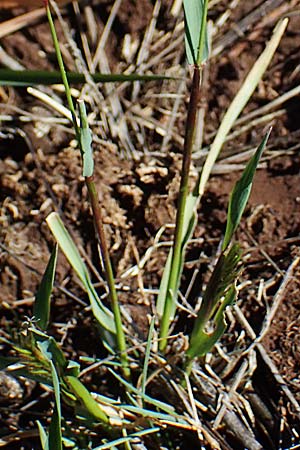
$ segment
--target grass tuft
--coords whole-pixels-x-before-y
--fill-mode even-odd
[[[8,370],[15,376],[25,377],[50,388],[54,399],[51,417],[46,426],[42,419],[36,422],[43,450],[61,450],[65,447],[90,448],[94,450],[146,448],[145,443],[150,442],[149,448],[178,448],[178,442],[171,439],[187,435],[192,442],[197,438],[197,445],[210,443],[211,448],[221,448],[213,422],[225,425],[236,441],[250,449],[262,448],[254,435],[245,425],[247,421],[237,409],[223,404],[218,411],[220,396],[219,381],[211,366],[201,364],[218,343],[226,330],[226,308],[234,304],[238,295],[237,283],[243,264],[242,252],[239,243],[235,242],[235,236],[250,195],[256,170],[268,140],[271,130],[266,133],[261,143],[247,164],[230,195],[225,234],[213,268],[205,286],[199,286],[198,293],[203,293],[199,309],[192,312],[194,318],[188,333],[185,328],[180,329],[176,339],[171,334],[172,327],[179,316],[177,308],[185,262],[186,247],[190,243],[197,221],[197,212],[210,174],[228,134],[260,81],[277,48],[287,25],[287,20],[280,21],[270,41],[250,71],[225,114],[196,181],[191,189],[191,167],[198,140],[199,108],[202,98],[205,65],[209,59],[207,20],[208,0],[183,0],[186,54],[192,74],[190,94],[186,116],[175,229],[172,246],[167,260],[147,334],[129,333],[121,313],[119,286],[116,282],[97,189],[94,177],[93,138],[84,101],[74,102],[69,83],[85,83],[85,77],[81,74],[66,71],[49,4],[45,1],[48,20],[60,72],[0,71],[0,85],[21,86],[37,84],[63,83],[72,124],[81,156],[83,177],[88,194],[110,304],[104,304],[94,285],[89,271],[60,214],[51,211],[46,220],[49,228],[57,243],[54,247],[36,295],[33,309],[34,317],[25,324],[17,337],[1,341],[11,349],[12,356],[0,356],[0,368]],[[58,247],[65,255],[88,297],[92,313],[99,327],[99,340],[111,353],[110,357],[85,357],[85,362],[94,362],[92,366],[80,372],[80,365],[62,344],[51,335],[51,297],[54,286]],[[95,82],[125,82],[167,80],[169,76],[130,74],[92,74]],[[98,375],[88,384],[88,373]],[[77,429],[84,430],[84,440],[78,436]],[[204,367],[213,374],[211,379],[204,371]],[[143,288],[143,280],[139,279],[139,286]],[[227,402],[230,394],[224,390]],[[152,26],[157,18],[152,17]]]

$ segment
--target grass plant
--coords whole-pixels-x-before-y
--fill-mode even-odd
[[[190,169],[195,136],[198,105],[200,96],[201,66],[207,58],[207,16],[208,0],[202,2],[196,1],[184,2],[186,30],[185,34],[186,50],[188,61],[193,67],[193,72],[192,85],[186,123],[180,186],[176,219],[175,234],[168,279],[166,289],[166,295],[160,325],[160,350],[164,351],[166,347],[170,323],[174,309],[173,305],[179,288],[181,273],[185,219],[189,189]]]
[[[198,49],[203,49],[208,41],[204,31],[199,31],[200,25],[206,27],[206,23],[201,20],[206,13],[207,4],[203,3],[203,13],[195,14],[196,6],[186,1],[185,5],[186,27],[186,37],[187,55],[194,71],[189,107],[186,124],[185,143],[183,153],[183,161],[174,242],[162,280],[158,302],[158,310],[161,314],[160,337],[160,350],[165,351],[170,324],[175,315],[177,294],[183,267],[185,247],[192,235],[196,223],[195,218],[196,209],[200,201],[213,166],[221,149],[226,137],[237,118],[253,92],[272,58],[287,25],[287,18],[279,23],[275,30],[272,38],[246,78],[243,84],[231,104],[223,119],[193,191],[188,194],[188,185],[191,155],[193,148],[195,132],[197,107],[200,93],[200,67],[202,51],[198,53]],[[267,133],[255,155],[249,163],[240,181],[236,185],[232,194],[228,214],[228,219],[223,246],[223,252],[228,247],[240,220],[250,194],[252,181],[259,159],[268,139],[269,133]],[[198,19],[198,28],[193,21]],[[203,319],[196,321],[196,327]],[[227,265],[226,257],[223,263]],[[193,22],[188,22],[190,17]],[[190,349],[189,355],[193,354]],[[233,275],[235,270],[233,266]]]
[[[180,361],[180,370],[176,370],[166,359],[167,346],[172,323],[177,313],[177,301],[184,264],[186,246],[192,236],[197,220],[197,210],[209,176],[227,135],[261,79],[279,43],[287,24],[285,19],[277,26],[271,39],[246,78],[224,117],[195,186],[190,189],[190,167],[195,144],[198,108],[201,93],[202,71],[206,61],[209,57],[207,29],[208,0],[184,0],[186,54],[193,73],[186,122],[174,241],[164,270],[157,302],[158,317],[153,317],[149,328],[148,339],[144,347],[140,342],[134,354],[137,363],[130,368],[126,331],[122,317],[107,240],[105,236],[102,214],[94,178],[94,164],[92,150],[92,139],[84,102],[78,102],[78,113],[72,99],[69,81],[83,82],[82,75],[66,73],[48,1],[46,6],[48,19],[77,141],[81,154],[83,169],[82,173],[87,187],[97,238],[101,253],[110,302],[111,310],[102,303],[93,284],[87,268],[76,246],[58,214],[53,211],[47,218],[48,225],[58,244],[76,273],[89,298],[93,314],[101,328],[101,338],[106,347],[119,358],[122,375],[118,373],[118,358],[113,360],[113,368],[107,369],[121,387],[121,401],[91,393],[80,380],[78,362],[67,360],[58,343],[47,333],[50,317],[50,301],[57,259],[57,245],[53,251],[35,299],[34,312],[36,322],[30,324],[14,347],[17,356],[13,358],[0,358],[2,368],[15,367],[14,374],[34,379],[51,387],[54,394],[54,404],[52,418],[48,430],[38,421],[38,427],[43,450],[61,450],[64,445],[79,448],[72,433],[68,434],[63,414],[63,405],[72,406],[77,423],[84,421],[86,427],[94,428],[98,426],[105,437],[101,445],[95,446],[93,450],[113,448],[137,448],[132,443],[141,438],[171,427],[194,432],[199,430],[196,419],[186,418],[175,406],[148,395],[147,382],[155,372],[163,384],[168,375],[184,399],[189,395],[183,390],[196,358],[205,356],[222,336],[226,328],[225,309],[235,301],[237,294],[236,283],[241,267],[241,251],[238,243],[234,242],[234,234],[238,227],[249,197],[256,169],[271,131],[267,132],[258,148],[246,166],[230,197],[228,208],[226,230],[220,251],[205,290],[202,301]],[[24,74],[24,79],[20,81],[19,74],[0,71],[1,83],[17,85],[32,84],[37,78],[42,83],[59,82],[59,75],[55,72],[47,79],[39,73]],[[112,77],[108,81],[152,81],[161,77],[133,75]],[[155,334],[159,334],[159,353],[152,348]],[[135,385],[135,379],[139,379],[139,386]],[[100,81],[95,74],[94,81]],[[158,360],[163,362],[161,369]]]
[[[120,308],[118,300],[114,277],[105,235],[101,210],[97,191],[95,185],[93,175],[94,166],[91,146],[92,140],[90,130],[88,126],[84,103],[79,103],[79,109],[80,125],[78,125],[78,119],[76,115],[69,84],[65,70],[60,48],[49,5],[47,1],[46,6],[48,20],[58,62],[69,106],[78,143],[81,153],[83,165],[83,173],[88,191],[91,206],[93,214],[95,229],[99,244],[104,267],[105,275],[109,290],[110,299],[114,316],[114,321],[116,332],[116,342],[122,364],[124,374],[128,379],[130,376],[130,371],[127,358],[126,347],[126,340],[121,319]]]

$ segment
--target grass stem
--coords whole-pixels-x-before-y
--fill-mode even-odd
[[[114,317],[116,329],[116,335],[117,347],[120,353],[120,358],[123,370],[124,377],[130,378],[130,371],[127,357],[125,336],[122,324],[121,315],[111,262],[104,231],[102,216],[98,195],[95,185],[93,175],[89,176],[85,176],[85,180],[89,195],[93,216],[96,234],[99,242],[104,268],[106,280],[108,284],[110,299]],[[81,137],[82,129],[79,127],[69,84],[64,65],[59,43],[48,2],[46,2],[46,9],[52,37],[58,62],[62,79],[65,89],[68,105],[71,112],[73,124],[76,134],[76,136],[82,157],[84,153],[82,146]]]
[[[110,257],[105,235],[102,216],[98,195],[95,185],[93,176],[85,177],[86,185],[88,190],[90,202],[93,214],[94,224],[100,247],[102,256],[106,280],[108,284],[110,299],[114,317],[116,329],[116,337],[118,350],[120,351],[120,358],[125,378],[130,379],[130,370],[129,368],[126,350],[126,343],[125,336],[122,324],[121,314],[119,304]]]
[[[189,104],[186,124],[182,167],[181,172],[181,178],[175,230],[171,267],[164,310],[160,326],[160,350],[164,351],[167,344],[167,337],[169,329],[171,312],[174,298],[175,291],[177,288],[178,272],[180,265],[180,260],[182,252],[182,243],[185,211],[187,198],[189,190],[188,185],[191,161],[196,128],[196,122],[199,98],[200,96],[200,67],[197,65],[193,65],[193,78]]]
[[[68,106],[72,116],[72,120],[76,135],[78,141],[80,142],[79,137],[80,133],[78,124],[74,105],[70,89],[66,71],[64,65],[59,43],[56,32],[50,8],[48,1],[45,1],[47,17],[49,24],[52,38],[58,63],[61,76],[65,90]]]

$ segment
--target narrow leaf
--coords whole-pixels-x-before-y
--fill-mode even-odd
[[[235,185],[230,197],[228,209],[226,230],[222,247],[223,252],[228,247],[233,235],[237,228],[249,198],[251,191],[254,175],[262,153],[265,147],[271,131],[271,128],[266,134],[263,139],[257,150],[248,163],[239,181]]]
[[[80,147],[82,152],[83,168],[83,177],[92,177],[94,169],[94,164],[92,152],[92,137],[87,118],[85,105],[83,101],[78,102],[79,107],[80,127],[80,132],[79,130],[80,138]]]
[[[159,427],[155,427],[153,428],[145,429],[132,434],[125,437],[119,438],[113,441],[106,443],[94,448],[93,450],[106,450],[111,449],[115,446],[119,446],[130,442],[133,440],[135,440],[140,437],[148,435],[152,433],[157,433],[161,430],[160,429]]]
[[[61,72],[57,71],[22,70],[0,69],[0,86],[26,86],[41,85],[62,84]],[[149,75],[127,74],[106,74],[96,73],[94,74],[90,73],[89,76],[91,76],[96,83],[121,82],[148,81],[156,81],[168,79],[176,79],[176,78],[163,75]],[[71,84],[82,84],[87,82],[84,74],[72,72],[66,72],[67,78]]]
[[[65,89],[65,93],[68,105],[70,111],[72,116],[73,126],[76,133],[77,141],[79,138],[79,132],[77,124],[77,117],[75,112],[74,105],[69,84],[60,48],[60,46],[56,31],[48,1],[47,0],[45,4],[46,8],[46,12],[50,29],[51,34],[56,55],[57,60],[60,70],[60,75]]]
[[[68,385],[79,401],[84,405],[87,410],[91,415],[105,424],[108,424],[109,420],[107,416],[101,408],[100,404],[96,402],[96,400],[92,397],[90,393],[77,377],[71,376],[65,376],[65,380]]]
[[[103,328],[114,334],[116,332],[112,314],[110,310],[104,306],[99,298],[91,281],[86,267],[80,256],[79,252],[58,214],[53,212],[46,219],[48,225],[64,254],[80,279],[89,297],[93,312],[95,317]]]
[[[267,43],[266,47],[253,66],[246,78],[242,86],[231,103],[224,116],[215,138],[212,144],[203,168],[199,185],[199,197],[202,196],[207,182],[213,167],[226,138],[230,130],[238,117],[250,98],[257,86],[268,66],[277,48],[288,23],[288,19],[284,19],[278,23],[274,30],[271,40]]]
[[[38,427],[41,444],[42,449],[45,450],[49,450],[48,441],[48,437],[46,432],[40,421],[36,420],[38,421],[36,422]]]
[[[34,369],[34,371],[28,364],[28,367],[22,366],[24,367],[20,367],[21,364],[19,364],[17,369],[10,369],[14,376],[19,377],[24,377],[25,379],[29,379],[34,381],[38,383],[44,384],[48,386],[52,386],[52,382],[51,377],[50,378],[48,371],[46,374],[45,370],[43,373],[40,371]]]
[[[43,330],[47,329],[49,323],[51,294],[53,288],[57,257],[57,245],[55,245],[52,252],[36,296],[33,311],[34,315],[38,322],[38,326]]]
[[[160,409],[171,415],[176,415],[174,407],[163,402],[159,400],[157,400],[151,397],[146,394],[142,396],[140,390],[135,387],[130,383],[128,382],[114,371],[112,369],[108,368],[109,372],[111,372],[118,381],[125,386],[126,389],[130,392],[132,392],[137,395],[141,396],[143,400],[147,403],[154,405],[155,407]]]
[[[64,354],[53,337],[50,337],[45,333],[31,326],[28,330],[34,335],[35,340],[39,346],[45,345],[47,350],[51,355],[51,359],[55,364],[56,368],[60,371],[60,375],[64,373],[68,366],[68,362]]]
[[[206,24],[207,6],[207,0],[183,0],[185,16],[185,44],[188,63],[199,65],[208,58],[208,44]]]
[[[54,407],[51,421],[49,429],[49,450],[62,450],[62,441],[61,418],[61,409],[60,390],[60,386],[58,374],[55,366],[53,360],[53,356],[51,352],[50,341],[46,341],[40,342],[36,342],[43,355],[50,363],[52,379],[55,398],[55,403]]]
[[[60,396],[59,383],[55,369],[53,363],[51,363],[52,373],[52,377],[54,385],[55,399],[56,399],[49,428],[49,450],[63,450],[62,441],[61,418],[60,405]]]
[[[143,367],[142,377],[141,390],[142,396],[145,396],[146,389],[146,385],[148,369],[150,359],[151,347],[153,337],[153,333],[155,324],[155,317],[152,317],[149,329],[147,343],[145,351],[145,355]]]

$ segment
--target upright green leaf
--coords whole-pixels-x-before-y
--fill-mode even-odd
[[[149,365],[151,349],[153,337],[154,328],[155,324],[155,317],[153,316],[151,320],[150,326],[149,329],[147,343],[145,351],[145,356],[144,360],[142,376],[141,391],[143,397],[145,396],[146,388],[147,376]]]
[[[235,185],[230,197],[228,208],[226,230],[222,247],[223,252],[228,247],[233,235],[237,228],[249,198],[251,191],[254,175],[262,153],[265,147],[271,131],[271,128],[266,134],[255,153],[248,163],[240,179]]]
[[[206,23],[208,0],[184,0],[185,26],[185,44],[188,63],[199,65],[208,58],[208,49],[207,28]]]
[[[73,125],[76,135],[78,141],[79,139],[79,131],[77,123],[77,118],[72,97],[67,75],[64,64],[61,52],[58,38],[56,32],[55,26],[52,17],[50,7],[47,0],[46,5],[46,12],[50,29],[51,34],[56,55],[60,71],[61,77],[63,83],[65,88],[65,92],[68,105],[72,117]]]
[[[37,293],[36,296],[33,311],[34,315],[37,320],[38,327],[43,330],[46,330],[48,326],[50,313],[50,303],[52,290],[53,288],[55,273],[57,257],[57,249],[58,247],[56,243],[53,249],[47,266]]]
[[[38,427],[39,433],[42,449],[43,450],[49,450],[48,441],[48,437],[46,431],[42,425],[40,421],[38,421],[36,422]]]

